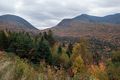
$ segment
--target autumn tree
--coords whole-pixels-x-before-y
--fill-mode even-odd
[[[62,67],[63,65],[64,68],[68,68],[69,66],[70,61],[69,57],[66,53],[66,49],[64,48],[62,48],[62,52],[59,57],[59,61]]]
[[[75,73],[82,72],[82,71],[84,67],[84,62],[81,56],[80,51],[80,47],[79,43],[76,43],[73,48],[72,54],[73,53],[71,56],[71,60],[72,68],[74,72]]]
[[[89,46],[86,40],[81,39],[80,42],[75,44],[73,48],[73,52],[72,50],[73,55],[76,54],[78,54],[74,56],[77,56],[79,54],[83,60],[84,62],[84,64],[91,64],[93,60],[93,58],[92,54],[89,50]]]

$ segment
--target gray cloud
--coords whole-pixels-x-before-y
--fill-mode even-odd
[[[9,14],[14,14],[22,17],[29,21],[31,23],[38,28],[41,29],[48,27],[50,27],[54,26],[63,19],[66,18],[71,18],[79,15],[84,13],[87,14],[93,15],[102,16],[110,14],[119,13],[120,11],[120,1],[118,0],[76,0],[78,1],[72,0],[0,0],[0,15],[6,14],[11,13]]]

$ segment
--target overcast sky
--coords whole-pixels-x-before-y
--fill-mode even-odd
[[[104,16],[110,14],[120,13],[120,0],[0,0],[0,15],[8,14],[12,14],[17,15],[25,19],[31,23],[31,24],[40,29],[43,29],[48,27],[52,27],[54,26],[62,20],[62,19],[67,18],[72,18],[79,15],[84,14],[94,15],[99,16]]]

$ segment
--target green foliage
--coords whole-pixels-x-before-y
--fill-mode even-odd
[[[93,61],[93,56],[89,49],[89,44],[87,40],[81,39],[80,41],[80,45],[81,49],[80,50],[81,56],[83,59],[86,65],[87,64],[91,64]]]
[[[66,52],[68,55],[70,57],[72,53],[73,47],[72,43],[69,43],[67,48],[67,52]]]
[[[84,73],[85,69],[84,61],[83,60],[79,54],[77,57],[76,55],[76,57],[72,62],[72,68],[75,74],[76,73]]]
[[[69,67],[69,61],[70,61],[69,57],[66,53],[66,50],[64,49],[62,49],[62,52],[60,56],[59,55],[59,60],[61,65],[66,68]]]
[[[57,43],[55,44],[51,47],[52,60],[52,65],[59,66],[60,64],[58,62],[59,56],[60,56],[62,52],[62,48],[61,47],[61,52],[59,54],[58,51],[59,44]]]
[[[107,69],[110,80],[119,80],[120,78],[120,51],[116,51],[112,52],[112,54],[111,61],[108,61],[107,64],[108,65]]]
[[[51,48],[52,54],[52,61],[53,65],[54,65],[58,67],[63,66],[61,67],[67,68],[69,65],[70,60],[68,55],[66,53],[66,49],[61,47],[61,45],[57,44],[56,44]]]
[[[12,76],[9,80],[42,80],[40,79],[47,80],[58,80],[71,80],[69,79],[78,80],[108,80],[108,75],[110,80],[119,80],[120,78],[120,51],[113,51],[109,59],[107,58],[106,57],[107,65],[102,60],[100,65],[99,56],[100,55],[95,55],[95,57],[92,54],[90,50],[90,47],[87,40],[81,39],[80,42],[71,44],[72,43],[63,43],[55,41],[53,34],[53,33],[50,29],[47,34],[47,32],[45,32],[41,33],[37,35],[32,36],[34,35],[24,32],[17,32],[1,31],[0,34],[0,51],[3,50],[8,52],[12,52],[15,53],[15,54],[20,57],[12,56],[8,53],[6,54],[9,56],[3,58],[3,54],[0,53],[0,80],[8,80],[8,77],[11,76]],[[94,65],[93,62],[93,58],[97,58],[96,59],[96,62],[98,59],[98,65]],[[13,75],[11,74],[9,73],[13,73]],[[10,72],[8,71],[9,69],[10,71]]]
[[[62,47],[63,46],[59,45],[57,53],[60,54],[62,53]]]
[[[85,64],[91,64],[93,61],[93,56],[90,51],[89,48],[89,46],[86,40],[82,39],[81,39],[79,43],[77,43],[74,45],[72,53],[77,55],[80,54]]]
[[[8,49],[8,51],[13,52],[14,52],[18,55],[22,57],[22,56],[27,55],[28,55],[29,51],[33,48],[33,43],[31,37],[30,38],[29,34],[25,33],[24,34],[20,33],[16,33],[16,34],[12,36],[11,43]]]
[[[35,54],[34,55],[34,56],[36,60],[35,62],[40,62],[41,59],[42,61],[42,59],[46,61],[46,62],[50,62],[52,60],[50,60],[52,56],[51,53],[49,44],[47,40],[46,40],[43,36],[41,40],[38,44],[37,49]]]
[[[0,49],[5,50],[7,49],[10,43],[9,38],[9,33],[6,31],[0,31]]]
[[[79,43],[76,43],[73,48],[73,52],[71,56],[71,60],[73,72],[76,74],[77,73],[81,73],[85,72],[85,67],[83,58],[81,56],[81,50],[80,52],[81,48]]]
[[[120,64],[120,51],[115,51],[113,52],[112,53],[112,62],[114,63],[119,62]]]
[[[42,33],[44,34],[41,33],[35,36],[30,35],[29,33],[23,32],[17,32],[1,31],[0,34],[0,50],[5,50],[9,52],[14,52],[14,53],[22,58],[26,58],[34,62],[34,61],[39,62],[41,61],[39,60],[45,59],[47,63],[48,62],[52,62],[50,61],[51,57],[51,54],[50,47],[55,44],[52,43],[56,41],[54,40],[52,32],[50,29],[48,33],[46,32]]]
[[[55,39],[54,39],[52,30],[49,30],[48,32],[47,39],[50,44],[50,46],[53,46],[55,43]]]

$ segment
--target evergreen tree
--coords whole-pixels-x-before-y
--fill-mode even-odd
[[[73,47],[72,43],[70,43],[68,44],[67,53],[69,57],[70,57],[72,53]]]
[[[47,32],[43,32],[43,35],[46,40],[48,40],[48,36]]]
[[[9,37],[10,37],[9,33],[6,31],[0,31],[0,49],[4,50],[8,50],[7,49],[10,43]]]
[[[62,47],[63,46],[59,45],[57,53],[60,54],[62,53]]]
[[[111,61],[108,61],[107,65],[108,64],[107,70],[108,74],[108,75],[110,79],[111,80],[119,80],[120,78],[120,51],[113,51],[111,57]]]
[[[15,52],[18,56],[23,57],[27,56],[29,52],[33,47],[33,43],[32,39],[29,34],[25,33],[24,34],[22,33],[13,33],[11,36],[11,43],[8,49],[9,52]]]
[[[52,30],[49,30],[48,33],[48,37],[47,38],[49,39],[47,39],[50,44],[50,46],[53,46],[55,43],[55,39],[54,39]]]
[[[44,35],[41,39],[41,40],[38,45],[37,48],[35,55],[35,58],[36,62],[40,62],[40,60],[44,60],[49,63],[51,62],[51,57],[52,57],[49,44],[48,42],[44,37]]]

